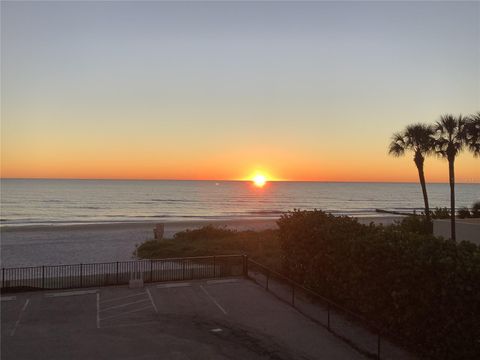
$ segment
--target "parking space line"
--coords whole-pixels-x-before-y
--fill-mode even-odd
[[[104,304],[106,303],[124,299],[133,297],[143,295],[146,293],[142,292],[140,293],[139,293],[122,297],[119,297],[111,299],[104,300],[100,303],[102,304]]]
[[[157,314],[158,312],[158,310],[154,302],[151,294],[148,288],[146,288],[146,291],[148,295],[154,309]]]
[[[109,319],[116,318],[122,316],[126,314],[132,313],[144,310],[151,309],[151,308],[150,304],[149,306],[138,309],[133,310],[129,311],[114,315],[103,318],[100,318],[101,321]]]
[[[191,286],[191,283],[172,283],[170,284],[165,284],[157,285],[157,288],[170,288],[183,287],[187,287]]]
[[[148,299],[143,299],[145,300],[140,300],[132,302],[122,304],[113,306],[106,308],[100,309],[99,312],[102,312],[107,311],[113,309],[124,307],[134,304],[136,304],[149,301]]]
[[[4,301],[11,301],[16,300],[16,296],[4,296],[2,297],[1,298],[2,303]]]
[[[96,310],[97,308],[96,315],[96,322],[97,328],[100,328],[100,319],[99,315],[100,309],[100,293],[97,292],[96,299]]]
[[[57,297],[76,296],[81,295],[94,294],[98,292],[98,290],[87,290],[83,291],[74,291],[68,292],[50,293],[43,295],[48,298],[51,297]]]
[[[200,285],[200,287],[203,291],[222,312],[226,315],[227,313],[225,309],[218,303],[202,285]]]
[[[207,280],[206,282],[208,285],[213,284],[218,284],[231,283],[235,283],[239,282],[239,279],[226,279],[222,280]]]
[[[14,336],[16,330],[20,322],[22,315],[26,309],[29,303],[30,299],[27,299],[24,305],[21,310],[18,318],[10,334],[10,336]]]
[[[152,324],[158,324],[158,321],[148,321],[146,322],[132,323],[116,325],[111,325],[103,326],[103,328],[114,328],[125,327],[138,326]]]

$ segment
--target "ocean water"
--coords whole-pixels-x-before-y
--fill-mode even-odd
[[[406,212],[422,211],[423,201],[419,184],[413,183],[335,183],[313,182],[269,182],[262,188],[254,187],[251,182],[235,181],[147,181],[111,180],[31,180],[3,179],[0,184],[1,203],[0,226],[10,226],[154,221],[178,221],[212,219],[255,218],[276,218],[283,212],[295,209],[320,209],[334,213],[356,216],[385,216],[375,212],[376,208]],[[480,198],[480,184],[456,184],[456,207],[470,206]],[[428,190],[431,208],[449,206],[449,184],[428,184]]]

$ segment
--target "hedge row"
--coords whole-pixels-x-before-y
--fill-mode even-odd
[[[297,281],[336,301],[374,321],[378,325],[405,338],[410,346],[434,359],[480,359],[480,247],[471,243],[446,240],[428,235],[409,232],[399,225],[386,227],[360,224],[353,218],[335,216],[318,211],[296,211],[283,215],[278,222],[284,272]]]

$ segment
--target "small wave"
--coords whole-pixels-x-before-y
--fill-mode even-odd
[[[96,210],[103,209],[102,207],[90,206],[79,206],[75,207],[71,207],[69,208],[83,209]]]
[[[175,217],[177,216],[169,215],[137,215],[129,216],[125,215],[125,217],[138,218],[166,218]]]
[[[161,202],[184,203],[193,203],[198,202],[200,201],[193,200],[175,199],[151,199],[151,201],[156,202]]]
[[[287,211],[277,210],[257,210],[255,211],[250,211],[245,213],[249,214],[264,215],[273,215],[282,214],[286,212]]]

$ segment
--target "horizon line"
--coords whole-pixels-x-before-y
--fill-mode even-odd
[[[131,178],[42,178],[4,177],[0,177],[0,181],[3,180],[68,180],[113,181],[187,181],[232,182],[251,182],[251,179],[174,179],[163,178],[153,179]],[[418,184],[418,181],[376,181],[354,180],[350,181],[340,180],[299,180],[277,179],[273,179],[266,182],[285,182],[326,183],[387,183],[410,184]],[[454,184],[480,184],[480,182],[469,182],[462,181],[458,182]],[[426,184],[449,184],[449,182],[431,181]]]

